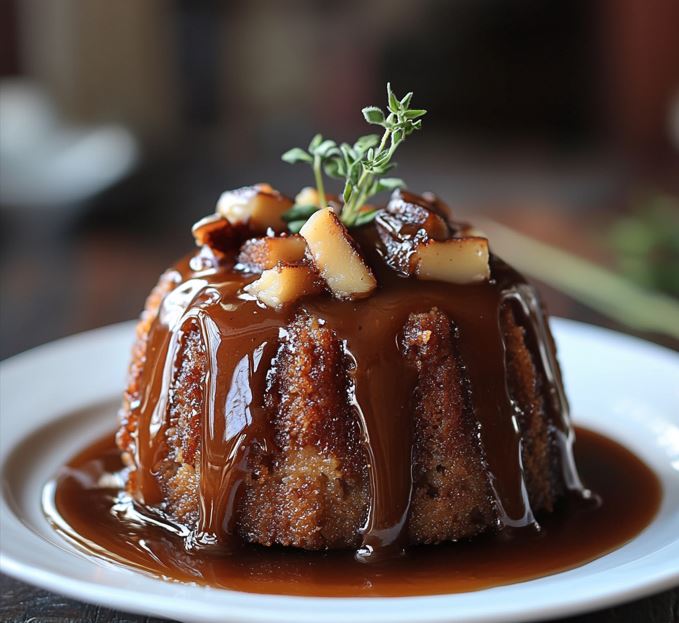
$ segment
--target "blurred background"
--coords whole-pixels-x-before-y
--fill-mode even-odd
[[[317,130],[338,140],[351,140],[367,131],[360,113],[361,106],[385,103],[384,84],[390,80],[398,94],[413,89],[415,106],[429,109],[423,128],[399,150],[400,173],[413,191],[433,190],[488,232],[493,248],[541,283],[550,312],[628,331],[677,348],[679,326],[679,3],[674,0],[453,0],[272,0],[111,2],[107,0],[0,0],[0,359],[63,335],[135,317],[160,271],[192,247],[190,224],[212,210],[221,190],[266,180],[290,196],[312,180],[306,168],[282,164],[280,154],[291,146],[305,145]]]

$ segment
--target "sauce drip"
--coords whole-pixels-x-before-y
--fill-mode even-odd
[[[541,531],[513,531],[511,536],[487,534],[459,543],[410,547],[404,556],[368,565],[357,562],[350,551],[310,552],[279,547],[241,546],[234,556],[212,555],[208,550],[186,551],[183,540],[187,531],[148,511],[125,494],[120,454],[110,434],[78,454],[46,486],[43,503],[49,521],[62,534],[88,553],[158,577],[254,593],[340,597],[361,597],[428,595],[470,591],[537,578],[576,567],[607,553],[633,538],[651,522],[660,505],[661,487],[654,473],[628,450],[611,440],[585,429],[578,429],[575,453],[584,481],[600,494],[600,501],[570,494],[560,501],[554,513],[539,516]]]
[[[351,372],[350,398],[361,426],[368,466],[370,499],[359,557],[366,560],[401,552],[405,548],[412,491],[412,399],[418,374],[403,362],[398,341],[409,314],[440,308],[454,323],[488,478],[500,527],[523,528],[538,525],[529,501],[522,463],[520,411],[508,385],[506,350],[500,318],[504,305],[512,305],[519,323],[524,327],[536,366],[540,367],[548,428],[559,452],[565,488],[586,498],[572,455],[573,436],[568,409],[546,320],[532,287],[515,271],[494,256],[491,263],[492,280],[487,283],[456,285],[402,278],[386,266],[379,254],[379,241],[372,225],[356,231],[355,236],[377,278],[380,287],[367,299],[344,303],[323,295],[306,298],[279,311],[264,308],[242,291],[242,287],[257,277],[236,271],[231,261],[218,262],[203,254],[179,262],[171,275],[176,287],[166,295],[150,330],[145,365],[140,383],[142,398],[131,408],[138,421],[133,444],[140,501],[151,506],[163,501],[155,473],[167,452],[168,394],[184,327],[191,321],[198,325],[209,361],[203,390],[205,396],[202,423],[198,528],[190,540],[197,545],[235,547],[235,511],[241,483],[248,472],[248,458],[255,444],[265,451],[274,449],[268,416],[261,400],[267,389],[267,375],[289,322],[300,312],[315,316],[341,339],[348,359],[355,363]]]

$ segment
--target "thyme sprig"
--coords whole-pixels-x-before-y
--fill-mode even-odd
[[[315,179],[317,191],[319,196],[319,202],[321,206],[326,206],[326,198],[322,172],[322,167],[328,163],[331,158],[336,156],[340,153],[335,141],[329,140],[325,140],[321,134],[316,134],[311,141],[306,151],[300,148],[293,148],[289,150],[282,155],[282,160],[291,164],[301,162],[305,162],[311,164]]]
[[[396,166],[392,159],[397,147],[414,131],[420,129],[426,110],[410,108],[413,93],[409,92],[400,100],[387,83],[387,112],[376,106],[369,106],[362,109],[363,118],[369,123],[383,128],[383,134],[369,134],[361,137],[352,145],[344,142],[338,146],[335,141],[325,139],[319,134],[312,139],[308,149],[294,148],[283,154],[282,159],[289,163],[305,162],[312,165],[321,208],[327,205],[323,173],[331,178],[344,180],[343,201],[340,218],[349,227],[359,226],[368,222],[375,216],[377,210],[364,210],[365,203],[372,196],[384,190],[391,190],[404,186],[403,179],[384,176]],[[312,206],[294,206],[284,217],[292,231],[298,230],[316,208]]]

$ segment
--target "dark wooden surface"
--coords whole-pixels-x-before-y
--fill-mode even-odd
[[[2,223],[0,251],[2,259],[0,277],[1,299],[13,303],[2,308],[2,358],[61,336],[134,317],[138,312],[145,296],[164,266],[191,245],[185,224],[204,212],[205,201],[197,201],[195,207],[177,215],[174,221],[166,219],[162,228],[153,213],[142,219],[136,215],[145,213],[135,204],[129,204],[134,216],[122,214],[104,216],[93,222],[85,218],[67,226],[41,223],[27,230],[24,223],[9,220]],[[103,608],[59,596],[0,575],[0,620],[10,622],[129,622],[139,623],[159,620]],[[574,623],[679,623],[679,587],[640,600],[565,620]],[[618,326],[562,294],[542,284],[541,290],[551,313],[629,332],[629,328]],[[536,236],[546,239],[537,229],[535,215],[513,214],[512,225]],[[543,231],[559,232],[564,227],[563,216],[543,214]],[[678,345],[660,336],[640,335],[676,349]],[[65,227],[58,236],[54,236],[54,227]],[[544,222],[545,218],[555,218],[554,222]],[[131,218],[135,223],[133,230],[129,225]],[[152,205],[164,204],[155,199]]]
[[[0,579],[0,590],[2,594],[2,602],[0,606],[0,620],[9,623],[130,623],[157,623],[170,621],[156,618],[123,613],[98,606],[86,604],[35,588],[3,575]],[[634,601],[630,603],[580,616],[558,620],[565,623],[679,623],[679,588],[658,594],[652,597]]]

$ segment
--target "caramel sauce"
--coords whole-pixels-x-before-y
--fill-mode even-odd
[[[409,314],[440,308],[455,324],[460,355],[468,382],[471,403],[500,528],[538,527],[526,488],[521,458],[520,409],[508,388],[505,347],[500,315],[504,305],[511,305],[525,330],[540,378],[544,379],[543,396],[551,441],[558,451],[565,489],[586,496],[572,457],[573,434],[551,335],[534,289],[515,271],[495,256],[491,260],[491,282],[459,285],[403,278],[388,267],[380,254],[380,243],[373,225],[356,230],[355,237],[380,286],[367,300],[340,302],[324,294],[305,298],[280,310],[268,309],[241,290],[258,276],[239,271],[230,257],[218,259],[204,252],[180,261],[171,272],[176,287],[165,297],[150,330],[145,365],[140,382],[141,398],[131,407],[138,423],[132,442],[139,501],[150,506],[160,504],[163,498],[153,469],[167,453],[168,394],[183,329],[189,321],[198,323],[207,354],[209,373],[205,381],[200,462],[199,521],[189,541],[198,546],[216,546],[224,550],[238,546],[235,525],[240,486],[248,473],[248,459],[253,448],[274,451],[268,415],[261,399],[267,389],[267,373],[275,362],[277,347],[293,317],[302,311],[319,318],[341,339],[348,359],[352,362],[350,398],[362,430],[370,480],[370,500],[359,557],[366,559],[399,554],[407,543],[407,525],[412,492],[412,395],[418,375],[404,363],[398,340]]]
[[[320,596],[400,596],[468,591],[538,577],[581,565],[627,542],[650,522],[660,503],[660,485],[651,471],[622,446],[582,429],[576,449],[578,464],[595,495],[582,484],[574,456],[574,434],[549,326],[534,289],[513,269],[491,254],[489,282],[459,285],[406,278],[389,266],[388,250],[374,224],[351,231],[356,244],[380,285],[366,300],[339,301],[326,294],[309,295],[276,311],[260,304],[242,288],[258,277],[235,263],[236,239],[226,250],[204,248],[181,261],[166,275],[171,284],[150,324],[140,376],[135,380],[117,445],[109,436],[80,453],[47,486],[43,500],[46,514],[56,529],[88,552],[163,578],[252,592]],[[359,550],[313,552],[243,543],[238,536],[239,503],[258,460],[279,456],[267,393],[275,390],[277,358],[292,320],[300,314],[313,317],[336,335],[348,365],[345,405],[360,429],[359,445],[370,488]],[[403,331],[410,315],[435,309],[446,315],[454,327],[455,353],[463,373],[464,408],[475,424],[469,440],[485,473],[494,521],[480,537],[442,545],[406,547],[413,492],[414,448],[413,398],[418,386],[418,371],[404,360]],[[198,505],[196,525],[177,524],[168,513],[160,483],[164,460],[182,461],[175,453],[169,400],[187,327],[197,327],[207,363],[197,407]],[[532,509],[523,466],[524,423],[528,417],[515,397],[504,327],[508,307],[523,330],[546,428],[550,466],[543,478],[556,492],[564,492],[551,514]],[[397,263],[404,264],[412,246],[404,240]]]
[[[410,547],[403,556],[367,565],[357,561],[351,551],[309,552],[287,548],[240,545],[228,555],[199,551],[187,552],[184,546],[186,530],[145,509],[124,492],[124,468],[111,434],[75,456],[46,487],[43,499],[46,515],[55,528],[85,552],[161,578],[255,593],[339,597],[359,597],[429,595],[470,591],[533,579],[573,568],[599,557],[631,540],[652,521],[661,501],[661,486],[655,474],[633,454],[612,440],[585,429],[578,429],[575,457],[584,480],[599,496],[587,499],[573,492],[561,500],[554,513],[537,516],[542,530],[516,530],[484,535],[471,540],[441,545]]]

